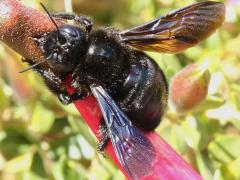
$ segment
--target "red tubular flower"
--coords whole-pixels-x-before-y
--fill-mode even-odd
[[[26,58],[40,60],[44,58],[41,53],[34,43],[31,37],[42,34],[42,33],[53,30],[54,26],[53,25],[47,16],[39,12],[39,11],[24,7],[18,0],[2,0],[0,3],[0,39],[6,44]],[[156,132],[145,133],[145,135],[152,143],[156,152],[156,158],[153,162],[151,172],[146,176],[139,178],[140,179],[162,179],[171,180],[175,179],[194,180],[199,180],[203,178],[195,171],[191,167],[191,166],[184,161],[181,156],[176,153]],[[100,110],[96,101],[93,97],[88,97],[74,103],[81,115],[93,132],[98,138],[98,129],[101,117],[102,117]],[[109,143],[106,150],[109,155],[126,176],[126,177],[130,179],[126,172],[122,168],[116,156],[111,143]],[[71,87],[68,91],[72,91]]]
[[[202,179],[201,177],[189,164],[169,146],[156,132],[151,132],[149,133],[144,133],[147,137],[152,143],[155,149],[157,154],[156,159],[152,164],[152,170],[150,174],[144,177],[139,179],[150,180],[158,179],[165,180],[174,180],[178,179],[191,180],[198,180]],[[80,100],[74,103],[76,107],[85,121],[91,129],[98,138],[98,129],[100,120],[102,116],[100,110],[96,101],[93,97],[88,97],[83,100]],[[111,143],[109,143],[106,149],[107,152],[117,165],[128,178],[128,176],[118,161]]]

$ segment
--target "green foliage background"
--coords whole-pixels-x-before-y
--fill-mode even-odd
[[[110,160],[104,158],[97,154],[96,149],[97,141],[77,113],[73,105],[66,107],[61,105],[56,98],[46,88],[40,78],[33,71],[22,74],[16,73],[25,66],[20,63],[21,57],[5,46],[1,45],[0,52],[0,179],[56,179],[60,180],[67,179],[125,179],[121,173]],[[201,105],[192,111],[185,114],[178,114],[169,110],[157,130],[165,140],[181,154],[206,179],[213,179],[217,180],[226,179],[240,179],[240,67],[240,0],[229,0],[225,2],[227,8],[226,21],[222,28],[205,42],[180,54],[174,55],[149,53],[159,64],[163,69],[169,81],[174,74],[190,63],[208,64],[212,77],[207,98]],[[74,12],[89,15],[93,17],[95,24],[115,27],[121,29],[129,28],[147,21],[173,10],[195,2],[191,0],[104,0],[72,0]],[[69,10],[70,1],[56,0],[41,0],[52,12]],[[37,0],[22,0],[26,5],[34,8],[41,9]]]

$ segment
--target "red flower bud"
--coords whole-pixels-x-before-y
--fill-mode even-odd
[[[169,94],[170,98],[170,102],[174,107],[176,111],[182,112],[187,111],[192,109],[198,105],[204,100],[206,96],[208,91],[208,87],[210,79],[210,74],[209,70],[204,67],[195,64],[191,64],[187,66],[182,70],[175,75],[172,80],[170,86]]]

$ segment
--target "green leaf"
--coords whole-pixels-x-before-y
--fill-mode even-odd
[[[97,146],[97,142],[96,137],[92,134],[90,129],[82,119],[78,116],[74,117],[75,116],[68,116],[68,120],[71,127],[74,133],[80,134],[84,136],[87,141],[91,144],[91,146],[95,147]]]
[[[70,137],[69,141],[68,152],[68,156],[72,159],[76,160],[80,160],[82,158],[82,154],[79,147],[76,136],[71,136],[73,137]]]
[[[36,153],[33,158],[32,163],[30,170],[25,173],[24,172],[23,179],[24,180],[33,180],[31,179],[38,180],[46,180],[48,179],[47,174],[45,170],[44,161],[44,159],[42,159],[39,153]]]
[[[36,153],[33,159],[33,162],[31,167],[31,171],[34,175],[35,177],[39,177],[39,179],[43,179],[46,178],[46,174],[44,166],[44,159],[42,159],[39,153]]]
[[[40,133],[45,133],[49,131],[52,126],[54,122],[54,115],[52,111],[45,109],[40,103],[38,104],[37,104],[35,108],[33,113],[32,120],[30,127],[31,130]]]
[[[110,162],[105,160],[101,155],[99,158],[99,161],[93,161],[90,168],[91,174],[94,177],[101,177],[102,180],[106,180],[111,179],[111,175],[110,173],[112,173],[114,173],[116,170]],[[109,170],[110,172],[109,174]]]
[[[240,173],[239,169],[240,165],[240,158],[239,158],[235,160],[225,165],[223,165],[220,169],[221,171],[221,175],[226,179],[231,179],[236,180],[240,179]]]
[[[77,109],[74,104],[70,104],[66,106],[67,105],[63,105],[61,102],[60,106],[65,110],[66,110],[67,113],[73,115],[79,116],[79,113]]]
[[[67,117],[62,117],[58,118],[56,116],[54,122],[51,127],[47,133],[58,135],[56,134],[67,134],[65,133],[66,129],[67,129],[71,131],[70,126],[68,122]]]
[[[74,163],[70,163],[67,158],[63,155],[59,160],[52,163],[52,171],[54,179],[61,180],[80,180],[88,178],[84,175],[86,175],[86,172],[83,172],[81,168],[79,167]]]
[[[187,144],[192,148],[196,150],[196,148],[197,150],[200,142],[200,140],[201,136],[199,131],[198,130],[197,123],[196,119],[192,116],[189,116],[186,120],[181,123],[181,127]]]
[[[176,125],[175,125],[171,128],[170,139],[171,143],[177,151],[178,152],[182,154],[186,153],[187,149],[187,145],[185,141],[184,134],[181,128],[182,127],[180,127]]]
[[[95,154],[95,149],[93,149],[93,148],[83,136],[79,135],[77,135],[76,138],[77,142],[79,146],[79,148],[80,148],[84,158],[86,159],[90,159],[89,160],[93,158]]]
[[[33,151],[27,151],[25,154],[21,155],[18,156],[14,158],[9,161],[8,161],[4,167],[3,171],[6,173],[8,173],[13,174],[18,173],[29,170],[31,166],[33,157]]]
[[[218,120],[223,126],[229,122],[234,122],[236,120],[240,121],[240,111],[237,111],[236,107],[231,102],[227,102],[222,106],[216,109],[211,109],[206,112],[207,117],[210,118]]]
[[[238,129],[239,132],[240,130],[240,121],[236,119],[234,119],[230,122]]]
[[[61,157],[62,156],[67,154],[68,152],[70,142],[69,142],[71,137],[73,136],[69,135],[66,135],[68,136],[64,136],[58,139],[54,139],[56,140],[50,144],[50,151],[52,151],[56,157],[57,158]]]
[[[0,83],[0,88],[1,86],[0,91],[0,103],[1,101],[0,106],[0,111],[1,113],[2,109],[6,107],[8,103],[8,100],[6,96],[5,95],[3,86],[5,85],[1,82]]]
[[[209,165],[211,164],[209,160],[206,155],[204,155],[199,152],[197,152],[196,155],[196,160],[198,168],[200,172],[204,179],[209,180],[213,179],[213,168]]]
[[[215,134],[222,130],[222,128],[219,122],[215,120],[211,120],[207,118],[205,114],[201,113],[199,113],[195,115],[195,116],[197,120],[197,130],[199,131],[200,135],[201,138],[200,139],[198,152],[199,151],[203,150],[204,151],[207,147],[209,143],[212,139]]]
[[[14,157],[14,156],[18,156],[20,154],[24,154],[28,149],[31,145],[31,142],[27,139],[25,135],[21,133],[14,129],[5,129],[1,137],[0,144],[0,149],[1,153],[6,157],[4,158],[10,159]]]
[[[207,110],[212,109],[219,108],[221,106],[225,103],[225,100],[219,97],[215,96],[207,96],[205,100],[194,109],[194,113],[201,113]]]
[[[214,159],[222,163],[228,163],[240,156],[240,136],[238,135],[218,135],[215,140],[210,143],[208,148],[209,152]]]

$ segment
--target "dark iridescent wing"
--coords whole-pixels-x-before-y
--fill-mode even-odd
[[[193,46],[205,39],[210,35],[223,23],[225,14],[225,7],[223,3],[216,2],[210,1],[202,2],[191,5],[170,13],[164,16],[144,24],[122,32],[120,32],[120,36],[121,40],[136,48],[143,50],[148,50],[152,51],[174,53],[182,51],[185,49]]]
[[[112,142],[115,152],[119,161],[127,173],[134,179],[136,179],[145,175],[149,174],[156,155],[155,156],[155,151],[151,142],[145,137],[143,133],[133,126],[131,122],[127,117],[107,93],[101,86],[92,86],[91,89],[94,95],[97,100],[101,110],[106,123],[107,127],[110,132],[110,138]]]

